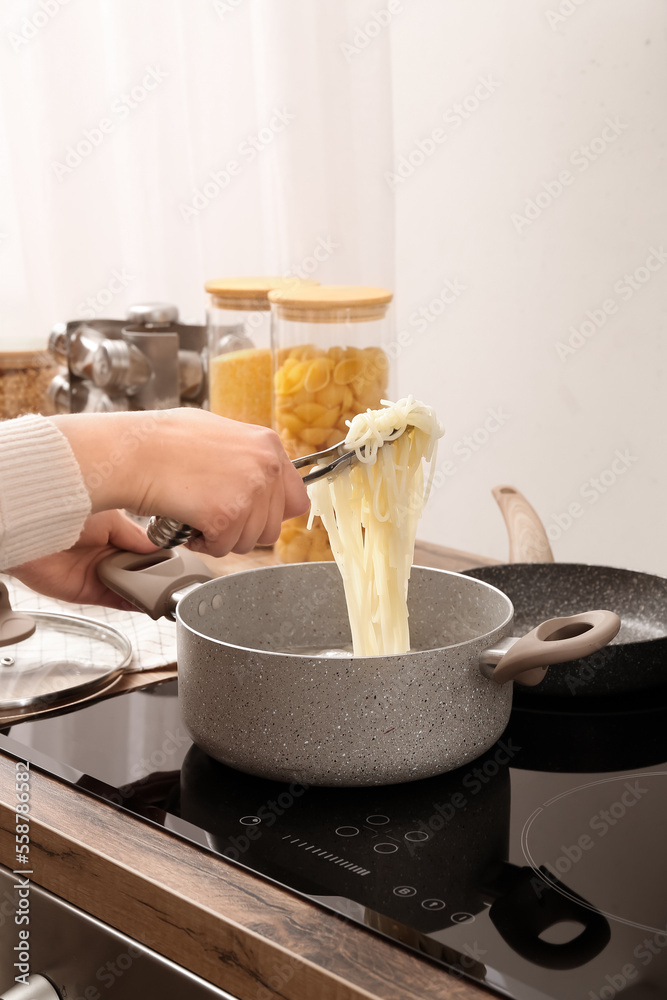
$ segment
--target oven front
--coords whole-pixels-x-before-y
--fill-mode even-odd
[[[112,1000],[144,1000],[148,997],[158,997],[162,1000],[234,1000],[232,995],[212,985],[49,892],[0,865],[0,1000]],[[29,897],[29,908],[20,903]]]

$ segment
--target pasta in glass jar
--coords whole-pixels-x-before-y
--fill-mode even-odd
[[[269,293],[272,312],[273,393],[273,423],[290,458],[294,459],[329,447],[343,440],[347,433],[347,423],[359,412],[380,407],[382,399],[390,398],[393,391],[390,362],[392,292],[382,288],[359,286],[319,286],[275,290]],[[318,517],[309,531],[307,514],[285,522],[275,549],[283,562],[317,561],[333,559],[326,532]]]
[[[272,427],[272,364],[270,342],[270,306],[267,296],[272,289],[293,288],[305,283],[315,285],[314,281],[292,277],[237,277],[209,281],[204,286],[210,297],[207,314],[208,343],[209,405],[212,412],[229,418]]]

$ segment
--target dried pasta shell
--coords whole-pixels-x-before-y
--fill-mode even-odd
[[[331,429],[337,422],[340,415],[340,407],[336,406],[327,410],[319,417],[312,421],[312,426],[320,428],[324,428]]]
[[[386,353],[382,348],[376,347],[368,347],[363,349],[363,353],[367,367],[375,373],[374,377],[382,377],[386,378],[389,368],[389,359]]]
[[[292,348],[290,356],[299,361],[309,360],[323,354],[322,350],[311,344],[307,344]]]
[[[364,397],[365,397],[367,388],[370,383],[362,374],[351,381],[348,386],[353,392],[355,400],[359,400]]]
[[[324,444],[324,447],[330,447],[343,441],[346,435],[347,429],[346,427],[342,430],[337,427],[330,432]]]
[[[320,447],[327,439],[329,435],[329,429],[327,428],[309,427],[304,429],[300,433],[301,439],[306,442],[306,443],[315,447]]]
[[[300,532],[292,541],[285,546],[282,557],[285,562],[298,562],[307,561],[308,549],[308,542]]]
[[[307,425],[312,425],[317,418],[321,417],[327,412],[327,408],[318,403],[310,401],[295,407],[294,414]]]
[[[374,409],[380,408],[382,399],[386,393],[386,387],[379,387],[376,382],[366,387],[363,393],[356,397],[356,401],[358,408],[358,412],[362,412],[369,408]]]
[[[315,400],[326,407],[338,406],[343,403],[346,387],[339,385],[331,379],[326,386],[318,391],[315,396]]]
[[[313,393],[307,391],[305,387],[305,381],[303,387],[289,397],[291,399],[294,409],[303,404],[308,404],[313,402]]]
[[[307,454],[307,450],[302,445],[298,439],[290,435],[287,430],[280,430],[280,440],[290,460],[300,457],[305,454]]]
[[[358,358],[347,358],[338,363],[334,370],[334,381],[339,384],[346,385],[359,376],[363,368],[363,362]]]
[[[342,403],[342,408],[345,410],[350,410],[355,408],[356,403],[354,395],[350,387],[345,385],[344,389]],[[355,413],[360,411],[357,407]]]
[[[331,373],[331,367],[327,359],[322,357],[314,360],[311,364],[305,379],[304,385],[305,389],[309,392],[315,393],[325,388],[330,381]]]
[[[303,430],[306,428],[307,424],[294,413],[290,412],[281,412],[277,417],[277,421],[279,428],[287,430],[291,435],[296,437],[300,436]]]
[[[277,377],[284,374],[284,387],[279,387],[276,382],[277,390],[287,394],[293,394],[302,388],[308,371],[309,366],[307,362],[300,361],[286,372],[278,371]]]
[[[319,547],[313,547],[309,550],[307,561],[317,562],[326,561],[332,561],[334,557],[330,547],[325,548],[317,546]]]

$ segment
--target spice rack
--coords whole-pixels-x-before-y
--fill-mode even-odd
[[[48,341],[49,354],[63,369],[51,381],[46,391],[54,412],[104,412],[157,409],[184,406],[206,407],[208,402],[207,357],[207,326],[179,323],[177,306],[163,303],[146,303],[129,307],[125,320],[100,319],[71,321],[54,325]]]

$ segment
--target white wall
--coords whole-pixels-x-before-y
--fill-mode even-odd
[[[396,174],[402,155],[404,180],[392,181],[397,196],[397,267],[398,329],[413,336],[399,357],[401,389],[436,404],[447,429],[439,460],[451,474],[430,501],[420,534],[427,539],[507,559],[507,543],[501,517],[489,492],[495,484],[510,483],[524,491],[549,527],[556,559],[608,564],[667,574],[666,469],[667,183],[667,10],[661,0],[432,0],[405,4],[392,25]],[[592,311],[597,317],[575,341],[576,349],[559,357],[557,349]],[[434,303],[448,279],[466,287],[450,304]],[[515,220],[542,191],[531,221]],[[544,188],[567,169],[566,186]],[[445,141],[423,144],[439,126]],[[602,136],[588,155],[576,151]],[[622,277],[637,271],[634,290]],[[423,306],[428,310],[428,324],[414,312]],[[463,102],[466,120],[453,109]],[[564,517],[572,503],[577,517]]]

